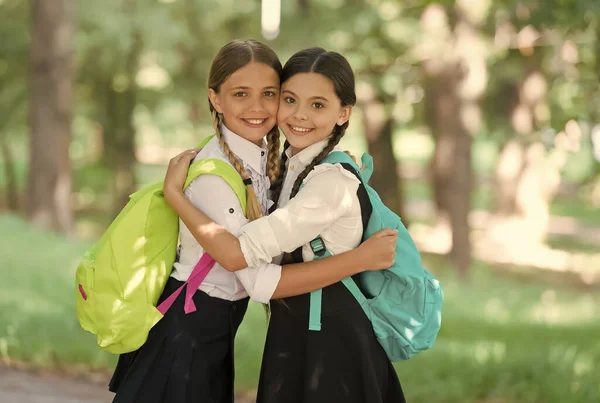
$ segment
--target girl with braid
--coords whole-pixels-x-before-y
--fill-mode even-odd
[[[246,224],[236,233],[218,225],[196,209],[192,209],[181,190],[186,161],[174,164],[168,169],[164,191],[169,194],[168,200],[206,251],[223,265],[232,269],[269,264],[274,257],[286,252],[296,262],[325,262],[324,271],[336,271],[333,259],[360,249],[363,230],[360,201],[357,195],[359,180],[339,164],[319,164],[336,146],[345,133],[356,98],[354,74],[346,59],[338,53],[312,48],[296,53],[284,66],[281,78],[281,91],[277,122],[286,139],[278,177],[271,187],[273,199],[277,207],[271,214]],[[308,326],[310,293],[284,297],[275,293],[271,298],[282,298],[271,303],[271,315],[264,352],[258,394],[258,403],[400,403],[405,401],[401,386],[392,364],[377,340],[370,322],[357,301],[341,282],[335,282],[322,289],[321,331],[311,331]],[[312,261],[315,256],[310,240],[320,237],[333,257]]]
[[[109,388],[116,393],[114,403],[175,403],[234,403],[234,337],[246,310],[249,297],[265,304],[271,299],[303,294],[336,282],[359,271],[383,269],[390,266],[395,256],[388,245],[396,240],[395,231],[383,231],[366,242],[366,246],[322,261],[281,266],[271,261],[234,269],[227,264],[215,264],[193,297],[197,311],[186,314],[184,310],[185,293],[181,293],[171,308],[151,331],[147,341],[138,351],[121,355]],[[171,201],[173,187],[196,213],[202,209],[211,219],[236,235],[242,226],[266,214],[270,204],[267,194],[271,181],[277,180],[279,168],[279,132],[275,124],[279,101],[281,64],[273,51],[261,43],[249,40],[232,42],[223,47],[214,59],[209,76],[209,100],[216,136],[201,150],[192,150],[171,160],[169,171],[174,165],[183,168],[184,175],[193,159],[219,159],[233,166],[246,184],[247,205],[246,216],[236,195],[224,179],[215,175],[201,175],[182,192],[183,183],[171,180],[165,182],[165,197]],[[183,217],[180,227],[180,252],[159,303],[172,294],[187,280],[204,251],[195,238],[195,227]]]

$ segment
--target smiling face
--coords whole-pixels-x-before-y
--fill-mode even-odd
[[[279,111],[277,115],[277,122],[291,146],[292,153],[295,154],[309,146],[327,138],[331,135],[336,124],[341,126],[349,120],[352,106],[342,107],[341,102],[336,93],[333,83],[326,77],[317,73],[300,73],[294,75],[284,82],[281,88]]]
[[[209,98],[217,112],[222,114],[224,122],[228,129],[240,136],[258,145],[262,144],[263,139],[275,125],[279,101],[279,88],[280,82],[278,73],[271,67],[263,63],[255,62],[250,63],[234,72],[229,78],[225,80],[217,90],[209,89]]]

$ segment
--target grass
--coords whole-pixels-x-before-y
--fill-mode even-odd
[[[94,337],[81,330],[74,314],[74,272],[78,260],[91,244],[85,242],[69,241],[53,234],[39,232],[17,218],[9,216],[0,216],[0,243],[2,247],[0,254],[0,273],[2,280],[0,284],[0,356],[29,362],[42,366],[57,366],[82,363],[95,367],[105,367],[112,363],[109,357],[96,349]]]
[[[553,403],[558,402],[586,403],[600,401],[600,338],[600,295],[566,287],[562,288],[534,282],[521,283],[510,277],[497,275],[486,265],[478,263],[474,266],[472,285],[462,284],[455,279],[442,259],[427,258],[426,264],[443,281],[445,293],[443,325],[435,348],[396,366],[409,401],[414,403],[523,402]],[[0,216],[1,274],[3,280],[0,284],[0,356],[29,362],[45,367],[81,364],[94,368],[112,368],[116,357],[101,352],[96,346],[94,337],[80,329],[74,311],[74,295],[73,276],[77,260],[90,244],[82,241],[70,241],[54,235],[37,231],[16,217]],[[260,304],[251,304],[236,341],[236,386],[241,389],[255,389],[257,382],[266,326],[264,313]]]

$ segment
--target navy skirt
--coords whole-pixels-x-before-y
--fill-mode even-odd
[[[398,377],[384,350],[376,339],[371,323],[356,300],[341,282],[323,289],[322,302],[322,327],[320,331],[308,330],[309,316],[309,294],[271,302],[271,315],[264,352],[258,391],[258,403],[405,403],[405,398]]]
[[[238,301],[230,301],[211,297],[201,291],[197,291],[193,298],[197,311],[186,315],[183,308],[185,292],[181,293],[170,309],[151,331],[147,341],[139,350],[121,355],[108,389],[116,393],[113,403],[234,403],[234,337],[247,309],[248,298]],[[170,278],[160,299],[159,304],[184,283]]]

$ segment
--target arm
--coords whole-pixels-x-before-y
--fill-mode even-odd
[[[283,266],[281,278],[272,297],[274,299],[304,294],[331,285],[357,273],[369,270],[379,270],[389,268],[394,262],[397,235],[397,230],[385,229],[375,234],[355,249],[335,256],[303,263],[293,264]]]
[[[310,262],[281,266],[268,263],[264,263],[254,267],[250,267],[234,272],[252,299],[259,302],[267,302],[273,298],[280,298],[303,294],[329,285],[370,268],[386,268],[392,265],[395,247],[395,237],[381,235],[380,239],[372,238],[356,249],[330,258]],[[247,222],[235,193],[221,178],[213,175],[203,175],[197,179],[186,189],[184,199],[196,212],[200,214],[199,208],[205,209],[207,217],[224,224],[219,229],[233,237],[230,232],[236,233]],[[205,197],[210,191],[211,197]]]
[[[357,179],[340,173],[339,168],[332,168],[314,176],[296,196],[284,207],[278,209],[269,216],[258,219],[244,226],[239,240],[225,228],[217,224],[189,203],[180,191],[164,192],[169,204],[173,207],[197,240],[213,258],[228,270],[233,271],[270,262],[272,257],[277,256],[284,252],[290,252],[312,240],[350,208],[358,185]]]
[[[229,271],[236,271],[248,267],[240,246],[238,238],[230,232],[223,226],[218,224],[198,209],[206,210],[198,205],[198,208],[187,199],[181,190],[177,192],[169,195],[165,191],[165,197],[197,241],[204,249],[211,256],[224,268]]]

